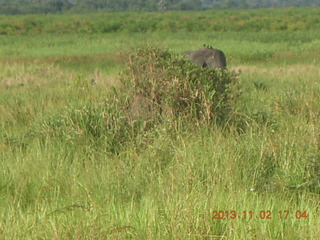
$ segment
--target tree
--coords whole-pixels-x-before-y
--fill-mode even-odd
[[[72,6],[72,4],[67,1],[69,0],[52,0],[54,1],[50,1],[49,5],[49,9],[53,12],[58,12],[65,11],[71,8]]]
[[[85,12],[98,10],[119,11],[150,11],[181,10],[191,10],[215,8],[219,9],[224,8],[237,8],[244,9],[248,8],[277,7],[287,7],[294,6],[298,7],[305,6],[320,6],[320,0],[0,0],[0,13],[5,14],[17,14],[40,13],[54,13],[67,11],[78,12]]]
[[[237,6],[241,9],[247,9],[248,8],[248,4],[247,4],[246,0],[239,0],[239,5]]]
[[[234,0],[227,0],[225,4],[225,8],[237,8],[238,7],[238,3]]]
[[[160,0],[158,4],[158,9],[159,11],[163,11],[167,10],[168,6],[168,1],[166,0]]]

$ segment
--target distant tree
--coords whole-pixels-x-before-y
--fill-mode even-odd
[[[238,6],[238,2],[237,2],[234,0],[227,0],[225,3],[225,8],[237,8]]]
[[[239,7],[241,9],[247,9],[249,5],[247,4],[246,0],[239,0],[238,8]]]
[[[167,10],[168,6],[168,1],[166,0],[160,0],[158,4],[158,9],[159,11],[163,11]]]
[[[183,10],[197,10],[202,9],[202,2],[199,0],[187,0],[189,1],[184,0],[186,1],[182,1],[177,5],[178,7],[178,9]]]
[[[69,0],[54,0],[50,1],[48,6],[51,12],[60,12],[68,10],[72,7],[72,4],[67,1]]]
[[[76,12],[85,12],[98,10],[117,11],[150,11],[181,10],[192,10],[216,8],[216,9],[225,8],[237,8],[244,9],[248,8],[279,7],[288,7],[293,6],[297,7],[306,6],[320,6],[320,0],[0,0],[0,14],[17,14],[40,13],[53,13],[69,11]]]

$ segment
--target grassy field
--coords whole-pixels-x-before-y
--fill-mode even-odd
[[[197,31],[206,32],[263,31],[282,31],[286,30],[290,31],[320,29],[319,12],[319,8],[304,7],[304,8],[261,9],[257,10],[217,10],[195,11],[178,11],[156,12],[133,12],[113,13],[103,11],[85,14],[55,14],[8,16],[0,16],[0,35],[27,35],[38,34],[59,33],[63,34],[70,33],[86,34],[124,32],[130,33],[135,32],[192,32]]]
[[[320,80],[319,53],[320,31],[316,28],[307,30],[288,31],[172,32],[154,32],[140,33],[116,32],[105,34],[32,34],[0,37],[0,239],[275,239],[320,239],[319,195],[320,191],[320,128]],[[136,48],[152,45],[180,52],[201,47],[204,43],[223,49],[226,54],[229,68],[241,72],[239,77],[242,94],[235,106],[234,120],[229,125],[185,126],[184,122],[164,123],[123,142],[111,137],[115,129],[105,129],[104,123],[109,122],[108,99],[114,87],[122,92],[119,73],[125,68],[126,54]],[[224,211],[225,219],[214,219],[215,211]],[[235,211],[238,216],[234,219],[231,211]]]

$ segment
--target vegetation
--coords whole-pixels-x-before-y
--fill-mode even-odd
[[[234,31],[172,31],[134,32],[122,31],[103,34],[70,32],[58,35],[53,31],[28,34],[14,33],[1,36],[0,71],[0,239],[265,239],[320,239],[319,196],[320,192],[319,161],[320,84],[318,80],[320,72],[319,57],[319,30],[311,25],[310,29],[278,31],[265,30],[254,32],[251,28]],[[202,69],[186,61],[180,52],[200,48],[204,43],[223,50],[227,57],[229,71]],[[164,111],[153,110],[150,115],[134,114],[134,96],[138,93],[146,98],[148,109],[150,100]],[[226,98],[216,98],[213,89],[207,89],[207,76],[223,83]],[[34,15],[15,18],[42,20],[44,25],[55,15],[42,16]],[[302,18],[306,10],[284,9],[283,12],[296,11],[296,19]],[[265,10],[249,10],[253,14],[263,16]],[[93,17],[97,19],[103,15],[84,15],[83,19]],[[174,95],[186,104],[176,105]],[[190,19],[196,18],[198,12],[190,13]],[[196,86],[184,87],[193,80]],[[62,20],[69,19],[67,15],[60,15]],[[272,10],[276,16],[281,10]],[[217,215],[214,211],[225,212]]]
[[[138,0],[140,1],[131,0],[55,0],[0,0],[0,14],[12,14],[51,13],[72,12],[74,13],[95,11],[99,10],[116,11],[155,11],[178,10],[190,10],[219,9],[227,9],[232,8],[236,9],[263,8],[293,7],[310,6],[308,7],[320,6],[319,2],[316,0],[266,0],[262,1],[256,0],[147,0]]]
[[[320,29],[320,23],[319,18],[320,8],[290,8],[286,9],[240,10],[230,10],[222,11],[214,10],[190,12],[188,11],[178,11],[151,13],[132,12],[112,13],[103,12],[99,13],[84,14],[38,15],[4,16],[0,16],[0,35],[42,34],[55,33],[62,34],[73,33],[86,34],[124,32],[128,33],[137,32],[194,32],[199,31],[203,32],[266,31],[298,31],[316,29]]]
[[[206,68],[205,70],[201,67],[192,63],[186,56],[154,48],[139,49],[136,53],[129,55],[128,63],[128,68],[124,75],[123,80],[124,86],[127,90],[124,95],[133,97],[136,109],[131,106],[132,114],[140,118],[140,115],[147,115],[148,120],[156,123],[164,121],[173,121],[185,119],[193,123],[202,124],[200,123],[210,124],[212,121],[219,122],[229,118],[232,110],[232,105],[237,96],[236,90],[237,80],[237,74],[234,72]]]

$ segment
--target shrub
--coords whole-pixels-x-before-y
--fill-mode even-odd
[[[146,47],[128,55],[128,63],[126,71],[122,75],[122,80],[126,94],[131,100],[131,116],[136,117],[146,117],[150,120],[155,121],[166,119],[174,120],[179,119],[191,120],[191,122],[202,123],[220,122],[226,120],[232,112],[232,106],[238,95],[237,87],[237,74],[232,71],[207,68],[203,68],[192,63],[186,56],[168,51],[152,47]]]

